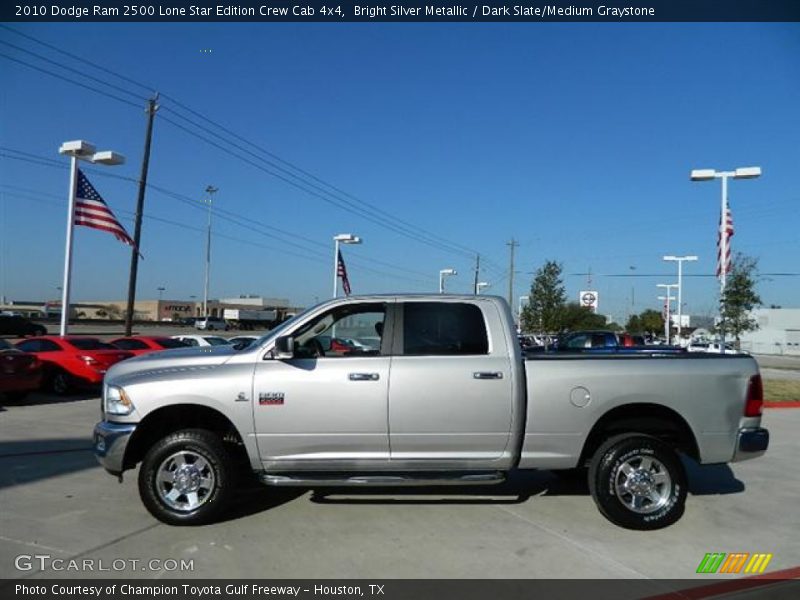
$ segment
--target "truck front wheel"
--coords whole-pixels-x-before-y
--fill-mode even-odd
[[[613,523],[626,528],[640,530],[651,530],[666,527],[676,522],[683,514],[687,493],[687,480],[684,468],[676,451],[657,438],[640,434],[627,434],[613,437],[600,446],[592,458],[589,473],[589,486],[591,494],[601,513]]]
[[[210,522],[223,512],[231,497],[234,484],[235,467],[220,438],[212,432],[200,429],[188,429],[175,432],[156,442],[145,455],[140,468],[138,482],[140,496],[147,510],[160,521],[174,525],[196,525]]]

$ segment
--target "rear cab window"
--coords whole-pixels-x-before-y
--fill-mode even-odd
[[[403,303],[402,354],[408,356],[439,356],[484,355],[489,353],[489,343],[486,323],[481,310],[477,305],[468,303],[416,302]]]

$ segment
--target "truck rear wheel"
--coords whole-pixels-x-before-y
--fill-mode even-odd
[[[141,499],[148,511],[161,522],[174,525],[197,525],[211,522],[223,512],[231,498],[236,471],[231,458],[219,437],[210,431],[199,429],[187,429],[175,432],[163,438],[153,445],[144,457],[139,473],[138,484]]]
[[[601,513],[613,523],[626,528],[640,530],[651,530],[666,527],[676,522],[683,514],[687,493],[687,480],[684,468],[676,451],[668,445],[656,438],[640,434],[626,434],[611,438],[601,445],[592,458],[589,473],[589,486],[591,494]]]

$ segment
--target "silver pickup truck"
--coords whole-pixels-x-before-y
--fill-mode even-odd
[[[215,347],[170,350],[123,361],[108,370],[103,387],[102,418],[94,430],[94,453],[106,470],[117,476],[141,463],[137,480],[142,501],[155,518],[174,525],[210,522],[224,510],[244,469],[253,471],[265,485],[310,487],[337,486],[489,485],[499,483],[513,469],[588,470],[589,489],[602,515],[622,527],[653,530],[674,523],[683,513],[688,484],[679,452],[701,463],[723,463],[761,456],[768,446],[768,431],[761,428],[762,388],[757,363],[749,356],[698,354],[590,355],[563,353],[522,357],[509,307],[501,298],[487,296],[399,295],[344,298],[330,301],[302,313],[247,347]]]

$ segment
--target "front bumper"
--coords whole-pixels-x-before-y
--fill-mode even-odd
[[[762,455],[766,452],[769,442],[769,433],[767,429],[761,428],[745,428],[738,431],[736,447],[732,462],[736,462],[750,459],[758,457]]]
[[[101,421],[94,427],[93,442],[93,451],[99,463],[111,474],[117,475],[122,474],[125,451],[131,436],[135,430],[137,424],[118,423],[107,421]]]

